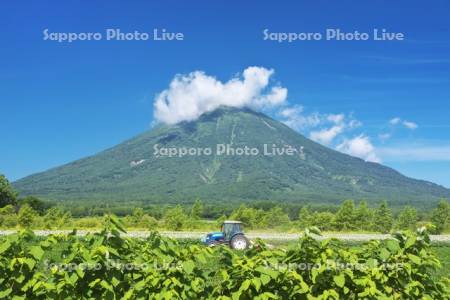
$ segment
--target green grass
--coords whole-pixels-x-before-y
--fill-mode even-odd
[[[432,245],[432,248],[434,252],[439,259],[442,265],[442,268],[436,272],[436,278],[446,277],[450,279],[450,244],[448,243],[437,243]]]

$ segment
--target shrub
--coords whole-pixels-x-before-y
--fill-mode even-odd
[[[32,207],[27,204],[24,204],[20,209],[18,215],[18,222],[21,227],[26,228],[30,228],[33,224],[35,220],[38,215],[36,211],[32,209]]]

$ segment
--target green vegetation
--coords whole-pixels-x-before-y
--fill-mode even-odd
[[[385,200],[375,212],[373,221],[374,227],[375,230],[384,233],[386,233],[390,231],[393,225],[393,219],[391,210],[388,208],[388,204]]]
[[[3,207],[7,205],[14,205],[16,202],[17,197],[17,193],[13,188],[7,179],[4,175],[0,174],[0,207]]]
[[[433,253],[438,257],[442,265],[442,267],[436,270],[434,277],[437,279],[444,278],[442,277],[450,278],[450,244],[446,243],[433,243],[432,248]]]
[[[439,233],[446,229],[447,226],[450,222],[450,205],[448,201],[442,200],[438,203],[438,207],[434,210],[433,209],[431,220],[435,226],[436,228],[436,232]]]
[[[30,228],[33,224],[37,216],[37,213],[27,204],[26,204],[22,206],[21,207],[18,214],[18,222],[21,227],[26,228]]]
[[[336,204],[345,199],[364,199],[372,203],[385,199],[393,206],[413,205],[417,207],[432,207],[442,198],[450,198],[450,190],[438,185],[405,177],[393,169],[343,154],[311,141],[283,124],[264,115],[247,109],[222,108],[203,115],[196,121],[170,126],[160,126],[97,154],[14,182],[14,186],[23,196],[32,195],[45,199],[67,203],[72,202],[76,206],[80,203],[103,203],[111,206],[112,202],[139,202],[141,206],[152,204],[176,204],[191,203],[198,197],[208,203],[250,203],[257,200],[267,200],[288,203]],[[231,144],[235,147],[257,148],[262,154],[264,145],[282,147],[286,145],[303,150],[297,155],[270,156],[266,155],[250,156],[214,155],[218,144]],[[155,157],[154,145],[167,148],[212,148],[213,155],[192,155],[180,157]]]
[[[352,200],[346,200],[335,210],[314,209],[309,206],[305,206],[292,216],[289,210],[279,206],[262,205],[254,207],[243,204],[229,212],[223,211],[217,218],[208,220],[205,218],[207,213],[201,200],[197,199],[191,206],[168,206],[161,210],[134,208],[132,212],[118,218],[129,228],[149,230],[159,230],[190,231],[194,230],[209,231],[216,230],[225,219],[239,220],[244,223],[246,230],[263,230],[283,232],[299,232],[308,227],[314,226],[324,231],[365,232],[377,232],[386,233],[399,230],[414,230],[424,225],[432,225],[431,233],[444,233],[450,231],[450,213],[448,201],[442,200],[436,208],[427,213],[418,213],[415,208],[408,206],[394,214],[386,202],[382,202],[378,208],[368,208],[366,201],[361,201],[356,207]],[[100,228],[103,216],[95,216],[73,217],[70,211],[58,206],[54,206],[42,211],[37,211],[27,203],[17,207],[10,205],[0,208],[0,228],[68,229],[77,228]]]
[[[68,235],[53,235],[43,238],[36,237],[28,230],[2,238],[0,249],[0,299],[257,299],[449,299],[448,278],[435,278],[440,263],[430,246],[430,241],[426,230],[420,229],[417,234],[401,233],[394,235],[392,240],[368,242],[357,247],[349,247],[336,240],[317,241],[314,237],[321,232],[314,227],[306,231],[306,235],[288,248],[268,249],[264,243],[257,241],[253,248],[242,252],[234,251],[223,245],[211,248],[190,242],[180,242],[154,234],[145,239],[122,238],[123,226],[114,216],[107,216],[103,231],[80,238],[76,236],[76,231]]]

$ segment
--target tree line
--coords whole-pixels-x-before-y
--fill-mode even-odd
[[[136,207],[130,212],[120,217],[127,227],[132,228],[178,230],[216,230],[225,219],[241,220],[248,230],[267,230],[290,231],[302,230],[311,226],[315,226],[325,231],[355,231],[388,233],[393,230],[413,230],[424,225],[430,225],[432,233],[440,233],[449,231],[450,223],[450,202],[444,199],[432,210],[424,214],[417,211],[415,207],[405,206],[399,211],[393,212],[386,201],[381,202],[377,207],[371,208],[366,201],[361,201],[356,204],[353,200],[344,200],[337,209],[326,209],[304,205],[296,211],[288,208],[276,205],[266,205],[268,203],[244,204],[227,211],[222,211],[211,219],[211,211],[203,204],[201,200],[197,198],[192,205],[179,205],[160,207],[156,210],[149,208]],[[78,228],[98,228],[102,226],[102,217],[98,215],[79,217],[73,217],[70,210],[62,206],[56,206],[32,196],[19,198],[17,193],[4,176],[0,174],[0,228],[27,227],[49,229],[77,227]]]

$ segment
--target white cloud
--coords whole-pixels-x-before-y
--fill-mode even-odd
[[[406,120],[402,120],[401,118],[397,117],[393,118],[388,122],[392,125],[397,125],[401,124],[405,127],[409,129],[413,130],[418,128],[418,125],[416,123]]]
[[[207,75],[199,70],[186,75],[176,75],[170,84],[169,88],[157,95],[154,102],[154,115],[156,120],[168,124],[175,124],[182,121],[191,121],[196,119],[201,115],[206,112],[212,111],[222,105],[234,107],[242,107],[246,106],[256,109],[270,108],[279,106],[286,102],[287,94],[287,89],[279,86],[270,87],[269,80],[275,71],[261,67],[249,67],[243,71],[242,76],[237,76],[226,82],[222,82],[212,76]]]
[[[356,128],[362,126],[362,123],[359,121],[355,119],[353,119],[348,123],[348,127],[351,128]]]
[[[342,123],[344,119],[344,114],[330,114],[329,116],[328,114],[327,120],[336,124]]]
[[[318,113],[314,113],[307,115],[303,113],[304,109],[302,106],[298,105],[282,108],[277,114],[283,123],[292,128],[299,131],[303,129],[318,126],[321,122],[321,117]]]
[[[355,119],[353,119],[352,115],[346,118],[345,114],[330,114],[326,115],[321,115],[321,124],[332,123],[327,127],[316,130],[310,131],[309,137],[313,140],[317,142],[325,145],[329,145],[341,134],[345,131],[351,129],[361,126],[361,122]]]
[[[418,125],[416,123],[404,120],[402,124],[407,128],[413,130],[418,128]]]
[[[388,122],[392,125],[396,125],[400,123],[401,121],[402,120],[398,117],[394,117],[396,118],[393,118]]]
[[[361,158],[367,161],[380,163],[382,161],[379,157],[375,152],[375,148],[372,144],[369,137],[366,136],[362,134],[352,139],[347,139],[336,147],[337,150],[347,154]]]
[[[344,128],[344,125],[340,124],[342,125],[336,125],[331,127],[331,128],[319,130],[320,131],[314,131],[310,132],[310,138],[315,141],[325,145],[329,145],[339,134],[343,132]]]

